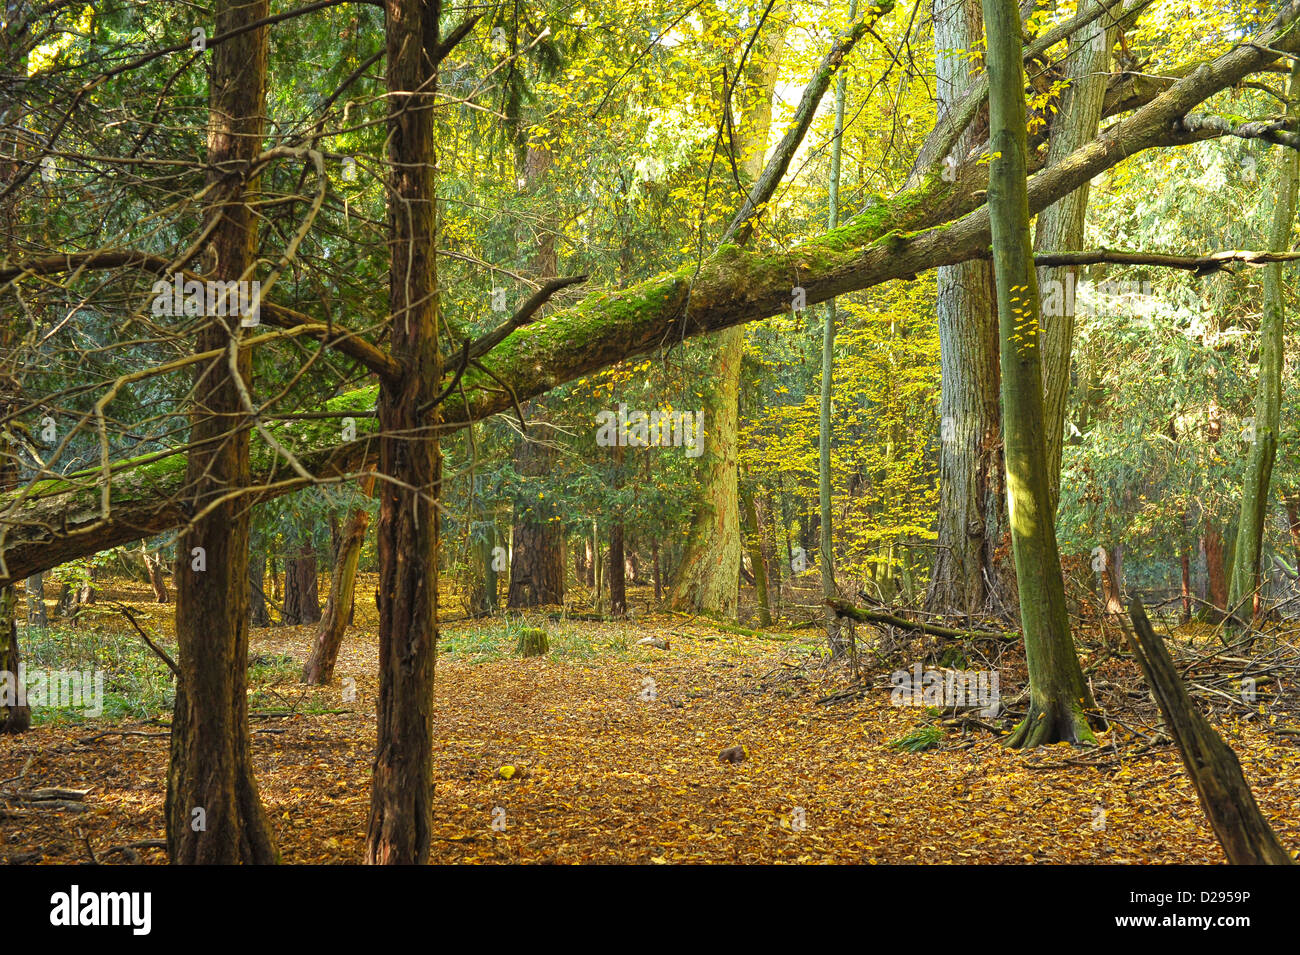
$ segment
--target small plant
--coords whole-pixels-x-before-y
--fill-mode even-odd
[[[943,731],[937,726],[926,726],[913,731],[892,741],[888,745],[892,748],[904,752],[917,753],[937,747],[943,736]]]

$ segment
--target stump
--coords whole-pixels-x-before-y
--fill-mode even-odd
[[[516,652],[523,657],[537,656],[546,654],[550,648],[546,629],[534,627],[525,627],[520,629],[516,648]]]

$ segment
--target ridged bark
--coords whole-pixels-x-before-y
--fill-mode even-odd
[[[438,43],[440,0],[385,0],[388,107],[388,230],[391,252],[388,305],[392,323],[390,354],[402,364],[403,374],[382,384],[379,403],[380,473],[394,480],[379,480],[379,689],[376,742],[365,861],[372,864],[421,864],[428,860],[432,819],[432,709],[437,645],[441,459],[436,427],[441,410],[435,404],[443,369],[438,347],[437,233],[434,116],[437,80],[432,54]]]
[[[1069,38],[1065,63],[1066,86],[1051,123],[1046,165],[1053,166],[1096,137],[1102,113],[1109,76],[1111,55],[1119,26],[1105,12]],[[1041,337],[1045,435],[1050,499],[1054,515],[1058,501],[1066,402],[1069,391],[1075,320],[1072,310],[1063,308],[1060,316],[1042,315]],[[1082,250],[1090,184],[1087,180],[1075,190],[1038,214],[1035,251],[1045,252]],[[1042,268],[1039,272],[1040,288],[1051,282],[1065,283],[1078,277],[1079,267]],[[1082,0],[1078,11],[1084,15],[1099,6],[1098,0]]]
[[[941,374],[939,484],[935,556],[926,597],[926,609],[933,613],[972,615],[988,610],[990,589],[1000,579],[994,556],[1005,527],[997,317],[994,301],[992,263],[984,259],[938,268],[936,308],[939,329]],[[935,4],[936,97],[940,121],[969,88],[980,69],[979,62],[961,54],[981,46],[983,23],[979,0],[956,0]],[[957,162],[985,137],[988,117],[981,116],[959,138],[952,155]]]
[[[197,352],[220,349],[221,356],[198,370],[194,387],[190,439],[203,444],[189,454],[185,477],[188,512],[202,514],[179,537],[176,570],[176,621],[178,678],[173,713],[165,811],[168,855],[173,864],[273,863],[279,860],[274,838],[253,777],[247,709],[249,506],[245,499],[216,500],[251,483],[248,430],[239,426],[246,411],[224,351],[241,336],[240,315],[209,316],[194,345]],[[208,139],[208,182],[215,192],[206,217],[217,220],[210,239],[215,280],[249,280],[256,255],[256,221],[249,202],[257,184],[243,180],[242,169],[260,153],[265,129],[265,101],[268,46],[266,27],[248,31],[213,48]],[[215,11],[216,33],[229,33],[268,14],[268,0],[222,0]],[[251,352],[239,349],[234,371],[246,386],[251,378]]]
[[[748,551],[753,572],[757,615],[760,626],[769,626],[772,622],[768,583],[768,578],[757,514],[752,491],[740,490],[740,497],[744,527],[745,544]]]

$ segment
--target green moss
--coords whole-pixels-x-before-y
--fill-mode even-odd
[[[518,637],[516,645],[516,654],[525,657],[545,655],[549,649],[548,635],[545,629],[537,627],[523,627],[518,632]]]

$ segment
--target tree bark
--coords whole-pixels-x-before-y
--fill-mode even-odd
[[[1068,621],[1048,483],[1039,344],[1039,301],[1031,249],[1026,181],[1026,144],[1024,78],[1020,49],[1020,20],[1015,0],[982,0],[988,42],[991,164],[989,195],[999,320],[1009,516],[1030,682],[1030,701],[1027,716],[1010,737],[1007,745],[1018,748],[1064,741],[1079,743],[1095,741],[1088,718],[1096,709],[1078,663]]]
[[[999,579],[993,560],[1005,526],[997,315],[993,297],[993,273],[991,261],[979,260],[938,268],[936,309],[939,328],[941,365],[939,495],[935,557],[926,597],[927,612],[970,617],[987,609],[990,583]],[[936,97],[940,120],[968,90],[979,71],[977,62],[961,53],[982,46],[983,22],[979,0],[956,0],[935,13]],[[959,137],[952,156],[963,157],[986,135],[987,118],[985,114]]]
[[[783,604],[783,596],[782,583],[783,579],[782,564],[778,556],[776,536],[777,514],[773,492],[767,488],[762,499],[755,504],[762,504],[758,511],[758,518],[762,551],[767,573],[773,612],[778,613]]]
[[[469,611],[473,614],[488,614],[497,611],[499,596],[499,579],[497,546],[497,531],[495,520],[478,521],[479,529],[475,534],[472,529],[473,572]]]
[[[246,683],[248,650],[247,559],[250,526],[247,500],[221,498],[251,483],[248,430],[238,426],[246,412],[224,351],[237,348],[234,372],[246,386],[251,377],[251,352],[239,348],[240,315],[212,316],[197,336],[196,351],[221,350],[221,356],[195,374],[190,440],[201,443],[188,455],[185,482],[188,513],[200,515],[179,535],[176,571],[176,628],[179,670],[170,739],[171,745],[165,806],[168,856],[173,864],[273,863],[279,860],[274,838],[255,783],[249,745]],[[268,29],[261,27],[240,34],[212,49],[207,181],[213,191],[206,217],[214,226],[209,243],[217,262],[214,279],[249,280],[256,258],[256,223],[249,201],[257,186],[237,172],[260,153],[264,131]],[[268,15],[268,0],[219,0],[214,23],[217,34],[229,33]]]
[[[150,553],[146,547],[142,547],[142,556],[157,603],[166,604],[171,600],[166,583],[166,575],[163,570],[163,563],[160,556]]]
[[[1262,541],[1280,427],[1285,315],[1283,264],[1275,261],[1264,266],[1264,300],[1259,336],[1259,363],[1252,441],[1243,489],[1230,581],[1228,606],[1235,609],[1259,587]],[[1296,216],[1297,190],[1300,185],[1300,151],[1279,146],[1272,223],[1268,240],[1268,250],[1276,252],[1289,252]],[[1300,101],[1300,61],[1295,61],[1289,78],[1287,118],[1294,123]]]
[[[516,504],[507,606],[512,609],[532,607],[550,604],[563,605],[565,598],[565,537],[562,522],[535,515],[525,507]],[[538,476],[548,474],[552,468],[553,450],[546,445],[529,439],[524,436],[517,457],[517,466],[521,475]]]
[[[1129,608],[1135,631],[1125,633],[1163,715],[1165,723],[1178,746],[1185,768],[1195,787],[1201,805],[1230,865],[1290,865],[1294,862],[1259,809],[1234,752],[1198,712],[1163,641],[1155,634],[1139,599],[1135,598]]]
[[[1210,602],[1216,611],[1215,622],[1229,609],[1228,584],[1225,569],[1225,548],[1221,532],[1217,527],[1208,527],[1202,538],[1202,544],[1206,557],[1206,567]]]
[[[619,521],[614,523],[611,529],[609,554],[610,570],[610,612],[613,617],[623,617],[627,609],[626,586],[626,569],[624,539],[624,524]]]
[[[1190,556],[1186,547],[1183,546],[1180,556],[1181,582],[1181,595],[1182,605],[1181,622],[1185,625],[1190,623],[1192,615]]]
[[[767,574],[752,491],[745,489],[740,491],[746,545],[749,553],[753,574],[758,621],[760,626],[770,626],[772,622],[768,589]]]
[[[317,632],[312,651],[302,671],[302,683],[326,686],[331,682],[344,634],[354,605],[356,575],[359,558],[370,520],[369,510],[359,506],[349,517],[340,537],[326,610]],[[362,491],[368,496],[373,493],[374,478],[363,481]]]
[[[249,626],[266,627],[271,623],[264,587],[267,558],[265,553],[249,554]]]
[[[1067,159],[1075,151],[1096,137],[1103,109],[1111,58],[1119,22],[1105,13],[1069,38],[1065,60],[1065,88],[1051,123],[1047,159],[1048,168]],[[1051,511],[1055,515],[1059,492],[1066,403],[1070,382],[1075,323],[1073,309],[1062,306],[1060,315],[1043,315],[1041,335],[1045,435]],[[1090,183],[1086,180],[1078,188],[1041,212],[1037,218],[1036,250],[1043,253],[1082,249]],[[1039,273],[1040,288],[1054,281],[1064,290],[1067,282],[1077,281],[1078,266],[1042,268]],[[1085,15],[1100,5],[1099,0],[1082,0],[1077,11]]]
[[[1104,557],[1104,563],[1100,571],[1102,596],[1106,614],[1123,614],[1124,608],[1122,590],[1118,570],[1118,548],[1103,549]]]
[[[738,471],[737,422],[739,371],[743,348],[743,331],[734,330],[718,337],[714,363],[708,380],[702,383],[701,455],[697,458],[702,497],[697,501],[686,536],[685,549],[672,584],[671,609],[681,612],[706,613],[735,619],[737,610],[740,551],[737,475]]]
[[[823,319],[821,375],[819,401],[818,469],[819,537],[819,568],[823,601],[839,596],[836,585],[833,540],[831,452],[832,434],[831,401],[834,372],[834,344],[837,322],[837,302],[832,298],[827,302]],[[828,201],[828,229],[833,231],[839,224],[839,201],[842,167],[842,145],[845,117],[847,82],[847,67],[843,67],[837,78]],[[828,610],[825,617],[829,652],[834,659],[847,655],[850,642],[840,633],[839,618]],[[857,0],[850,0],[849,22],[856,20]]]
[[[610,579],[609,586],[611,615],[615,617],[624,617],[627,610],[626,586],[627,582],[627,563],[625,549],[625,527],[622,520],[615,519],[611,527],[610,540]],[[625,455],[625,448],[620,445],[615,447],[614,452],[615,465],[613,486],[617,491],[621,486]]]
[[[658,538],[656,536],[652,541],[653,578],[655,599],[657,603],[663,599],[660,546]]]
[[[516,505],[514,531],[514,547],[507,604],[511,608],[531,607],[546,604],[563,604],[565,599],[565,532],[562,522],[537,516],[528,508]],[[541,476],[550,473],[556,452],[550,445],[522,435],[517,461],[520,475]],[[551,164],[551,152],[535,147],[523,147],[518,151],[523,160],[517,164],[517,172],[528,191],[535,192],[543,187]],[[554,277],[559,267],[553,233],[541,229],[532,258],[533,271],[540,277]],[[520,128],[516,128],[517,141],[526,142],[527,134]],[[536,402],[529,412],[544,408],[543,402]]]
[[[431,57],[439,38],[440,0],[385,0],[388,106],[388,228],[391,249],[389,301],[392,356],[404,367],[400,378],[384,381],[379,392],[380,472],[393,479],[380,482],[380,508],[377,535],[379,557],[380,675],[377,734],[366,855],[369,864],[420,864],[428,861],[432,812],[432,710],[436,655],[441,459],[436,427],[442,409],[435,405],[443,368],[439,352],[434,108],[438,76]]]
[[[16,585],[0,588],[0,671],[18,676],[21,660],[17,635],[17,608],[18,602]],[[0,734],[25,732],[31,725],[31,714],[29,705],[18,705],[16,698],[12,705],[6,705],[4,700],[0,698]]]
[[[25,588],[27,596],[27,622],[28,628],[46,629],[50,625],[45,604],[43,574],[37,574],[27,578]]]
[[[281,615],[281,624],[287,626],[305,625],[319,622],[321,618],[318,589],[318,565],[314,547],[309,538],[301,542],[298,554],[286,561],[285,574],[284,599]]]
[[[1300,571],[1300,494],[1290,493],[1284,493],[1282,497],[1287,516],[1289,538],[1291,543],[1297,571]]]
[[[709,379],[702,389],[700,439],[705,447],[699,461],[700,495],[695,504],[684,555],[673,585],[672,609],[736,618],[741,547],[738,493],[738,432],[740,375],[745,330],[733,327],[715,335]],[[790,18],[781,16],[769,20],[747,59],[738,125],[732,145],[746,188],[762,173],[771,119],[772,101]]]

